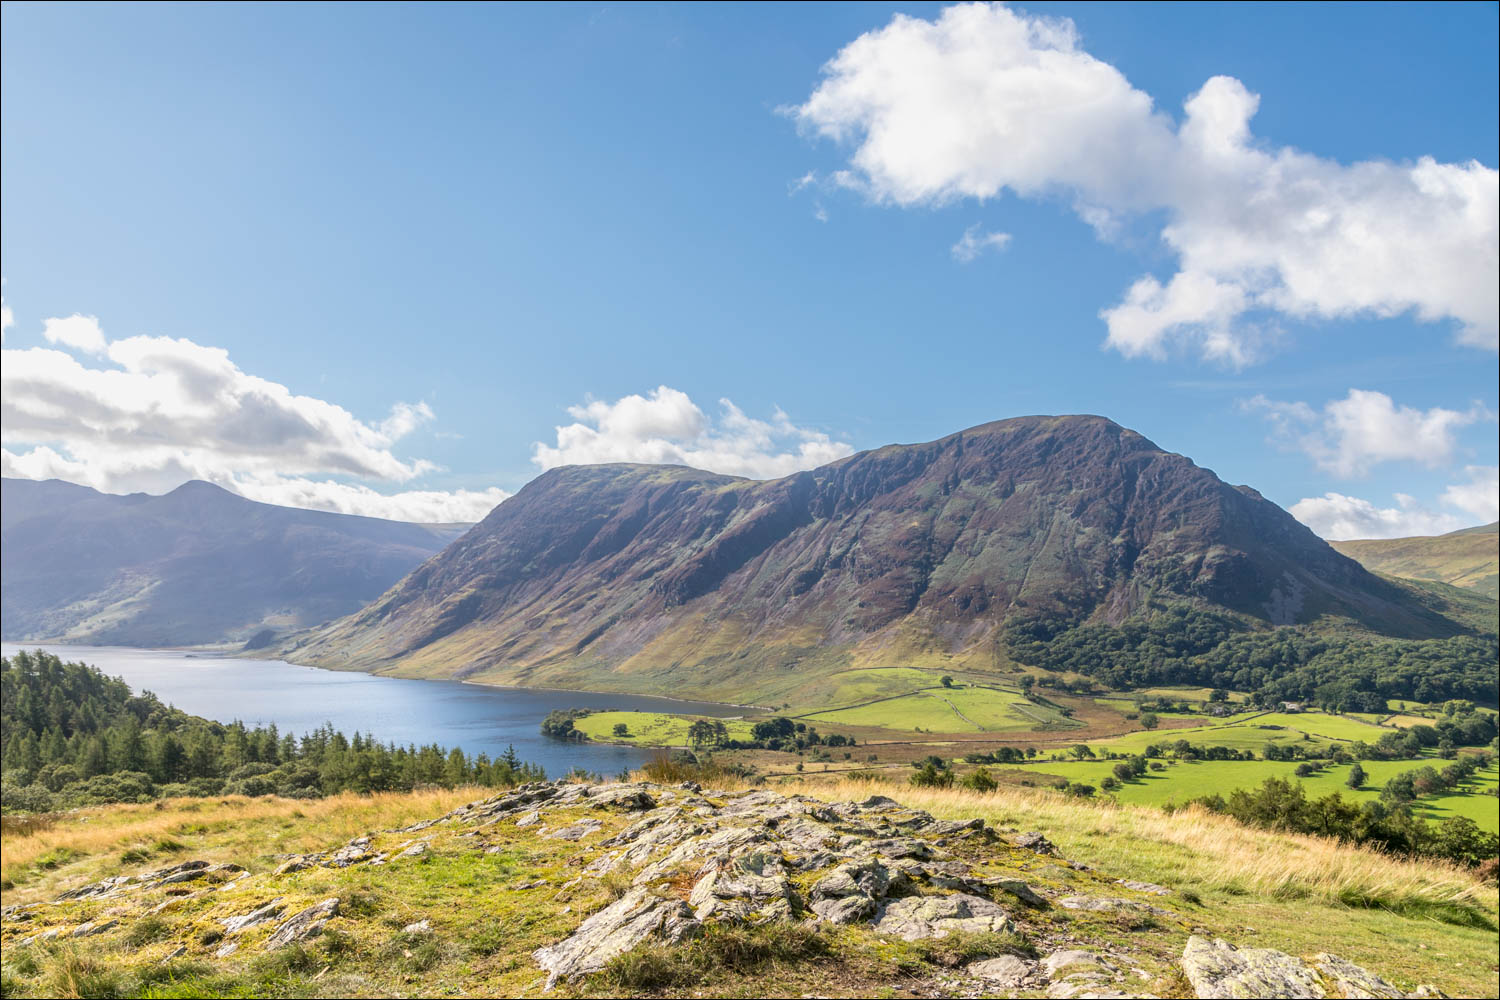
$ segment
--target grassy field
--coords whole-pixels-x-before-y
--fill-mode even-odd
[[[1104,750],[1120,753],[1141,753],[1148,745],[1170,743],[1183,739],[1193,743],[1227,746],[1236,749],[1261,751],[1267,743],[1311,742],[1321,746],[1336,742],[1376,742],[1385,731],[1382,727],[1346,717],[1316,712],[1299,713],[1246,713],[1210,721],[1198,726],[1141,731],[1089,743],[1095,751]]]
[[[1150,698],[1165,698],[1173,701],[1208,702],[1213,689],[1206,687],[1174,686],[1141,689],[1130,692],[1125,696],[1133,699]],[[1229,691],[1228,696],[1231,703],[1243,702],[1249,699],[1245,692]]]
[[[819,712],[801,717],[810,723],[832,723],[850,726],[879,728],[898,732],[969,733],[1015,733],[1069,724],[1054,710],[1031,702],[1018,692],[988,686],[956,685],[952,687],[937,687],[847,708]]]
[[[1321,796],[1336,792],[1356,801],[1378,800],[1381,788],[1391,777],[1430,764],[1441,766],[1441,760],[1361,761],[1367,776],[1366,785],[1357,791],[1347,788],[1348,766],[1332,765],[1306,778],[1295,778],[1296,763],[1272,761],[1164,761],[1163,771],[1150,771],[1111,794],[1122,803],[1153,806],[1186,802],[1199,797],[1259,786],[1265,779],[1273,777],[1301,781],[1309,795]],[[1500,799],[1482,792],[1496,786],[1500,765],[1482,770],[1465,790],[1419,800],[1415,812],[1427,819],[1438,820],[1458,815],[1467,816],[1488,832],[1500,832]],[[1097,786],[1110,774],[1118,761],[1037,762],[1013,767]]]
[[[574,721],[575,728],[592,740],[628,743],[644,746],[661,746],[684,747],[689,745],[688,731],[692,723],[704,717],[640,711],[609,711],[594,713]],[[723,719],[731,739],[750,740],[752,723],[743,720]],[[620,737],[614,734],[614,726],[624,723],[630,736]]]
[[[827,695],[818,699],[821,705],[850,706],[878,699],[896,696],[927,688],[939,687],[945,672],[911,667],[890,667],[848,670],[835,673],[822,680]]]

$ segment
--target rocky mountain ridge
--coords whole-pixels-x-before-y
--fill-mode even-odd
[[[723,699],[768,687],[761,680],[794,667],[806,672],[927,659],[989,667],[1005,663],[1000,637],[1005,622],[1030,615],[1115,623],[1164,602],[1191,602],[1264,626],[1336,619],[1392,636],[1441,636],[1462,630],[1397,585],[1372,575],[1248,487],[1230,487],[1209,471],[1100,416],[1016,418],[976,427],[926,444],[888,446],[783,479],[757,482],[677,467],[609,465],[553,469],[541,476],[364,610],[278,647],[278,654],[299,662],[547,686],[678,691]]]

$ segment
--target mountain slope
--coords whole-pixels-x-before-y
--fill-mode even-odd
[[[357,609],[440,548],[465,526],[413,524],[254,503],[206,482],[190,482],[166,495],[111,495],[56,480],[42,482],[3,479],[2,557],[4,637],[16,640],[52,638],[122,645],[181,645],[245,639],[266,628],[306,627]]]
[[[1358,561],[1368,569],[1393,576],[1440,582],[1473,590],[1493,599],[1500,595],[1500,522],[1436,536],[1340,541],[1329,543],[1338,551]]]
[[[983,425],[928,444],[888,446],[776,481],[757,482],[676,467],[617,465],[560,468],[543,474],[368,608],[281,647],[279,655],[314,664],[549,686],[677,692],[720,698],[778,697],[809,678],[841,667],[927,661],[1004,667],[1001,628],[1008,619],[1035,615],[1115,623],[1162,600],[1188,601],[1266,624],[1306,622],[1332,616],[1395,636],[1452,635],[1458,626],[1335,551],[1275,505],[1099,416],[1019,418]]]

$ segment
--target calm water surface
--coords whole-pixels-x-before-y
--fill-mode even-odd
[[[576,766],[609,775],[644,762],[652,751],[620,746],[578,743],[551,739],[539,733],[539,722],[550,710],[574,707],[619,710],[669,711],[728,718],[744,713],[737,707],[639,696],[509,688],[445,681],[414,680],[324,670],[272,660],[251,660],[165,650],[73,645],[0,643],[7,657],[22,649],[44,649],[68,661],[83,661],[188,713],[226,722],[239,720],[250,726],[275,724],[281,731],[300,735],[328,721],[347,734],[364,731],[385,742],[459,746],[467,752],[497,755],[513,744],[521,759],[541,765],[554,778]]]

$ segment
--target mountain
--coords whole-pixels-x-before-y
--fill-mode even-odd
[[[422,525],[260,504],[204,482],[190,482],[165,495],[112,495],[56,480],[34,481],[7,478],[0,482],[0,576],[3,580],[3,633],[7,640],[55,639],[118,645],[169,646],[247,640],[258,633],[310,626],[359,609],[465,529],[467,525]]]
[[[497,683],[670,693],[719,699],[778,697],[809,678],[844,667],[926,663],[1009,669],[1002,636],[1007,622],[1040,616],[1071,622],[1117,623],[1173,601],[1216,610],[1253,626],[1337,620],[1388,635],[1434,638],[1463,631],[1400,584],[1377,578],[1250,488],[1225,485],[1213,473],[1100,416],[1020,417],[976,427],[927,444],[887,446],[779,480],[758,482],[674,466],[607,465],[553,469],[539,477],[367,608],[279,647],[279,654],[306,663],[430,676],[475,676]]]
[[[1438,536],[1339,541],[1330,543],[1334,548],[1365,566],[1369,570],[1394,576],[1444,583],[1473,590],[1491,598],[1500,598],[1500,525],[1500,521]]]

